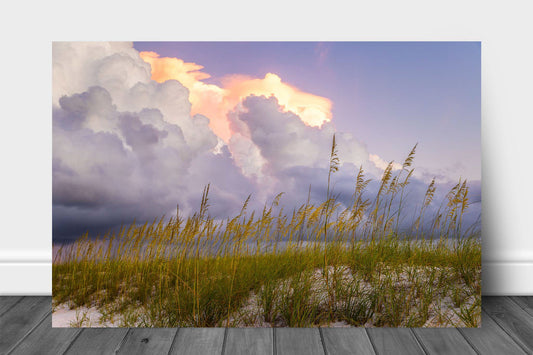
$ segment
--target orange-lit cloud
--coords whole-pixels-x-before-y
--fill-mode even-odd
[[[243,76],[231,76],[226,78],[222,83],[227,91],[227,97],[230,102],[237,103],[248,95],[265,96],[269,96],[273,95],[277,98],[278,102],[286,111],[290,111],[296,114],[301,118],[303,122],[310,126],[320,126],[331,119],[331,102],[329,99],[300,91],[300,90],[282,82],[280,77],[275,74],[267,73],[263,79],[255,79]]]
[[[269,73],[262,79],[239,75],[234,75],[223,78],[222,87],[211,84],[206,84],[202,80],[209,78],[209,74],[202,72],[203,66],[193,63],[189,63],[177,58],[160,57],[156,52],[141,52],[140,57],[152,66],[152,79],[160,83],[172,79],[177,80],[185,86],[190,92],[189,98],[192,105],[191,114],[201,114],[210,118],[210,128],[222,139],[227,142],[232,134],[227,117],[227,113],[235,108],[237,104],[249,95],[264,96],[275,96],[283,110],[298,115],[306,125],[318,127],[331,120],[331,110],[332,104],[329,99],[304,92],[282,81],[278,75]]]

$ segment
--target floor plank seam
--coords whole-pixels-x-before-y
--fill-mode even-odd
[[[410,331],[414,337],[419,346],[426,355],[430,355],[429,351],[427,349],[421,340],[416,333],[413,328],[409,328]]]
[[[508,298],[525,312],[531,317],[533,317],[533,310],[530,311],[529,309],[522,304],[520,302],[516,301],[514,297],[508,297]]]
[[[485,309],[484,309],[486,314],[497,324],[500,329],[512,339],[515,343],[517,345],[527,354],[531,353],[530,352],[530,349],[529,349],[523,345],[521,340],[517,339],[514,335],[506,330],[499,322],[497,318],[496,318],[492,315]]]
[[[177,329],[174,335],[172,342],[167,355],[171,355],[173,350],[175,346],[175,344],[177,340],[178,334],[181,328],[177,328]]]
[[[461,328],[456,328],[461,335],[474,351],[476,354],[481,355],[482,355],[480,351],[476,348],[470,340],[466,337]]]
[[[18,297],[20,298],[12,305],[7,308],[4,312],[0,313],[0,317],[1,317],[9,311],[15,306],[22,301],[25,297],[23,295],[22,297]]]
[[[119,343],[116,348],[114,354],[118,354],[122,346],[126,343],[127,339],[131,336],[132,328],[129,328],[122,340]]]
[[[70,344],[69,344],[65,350],[61,355],[63,355],[67,354],[70,349],[83,332],[86,329],[82,329],[82,330],[78,332],[78,333],[74,338]]]
[[[328,352],[326,346],[324,337],[322,328],[320,326],[318,329],[321,342],[323,349],[324,355],[328,355]]]
[[[378,353],[377,349],[372,339],[372,338],[368,332],[368,330],[365,326],[364,331],[369,341],[375,354],[377,355]]]
[[[13,346],[6,354],[7,355],[13,352],[39,325],[45,321],[48,316],[53,312],[51,311],[47,313],[46,313],[43,318],[38,321],[23,337],[16,342]]]
[[[272,331],[273,347],[273,355],[277,355],[277,343],[276,339],[277,335],[277,329],[276,327],[272,327]]]
[[[274,328],[272,326],[271,330],[272,334],[272,355],[276,355],[275,344],[274,332]]]
[[[224,328],[224,333],[222,346],[221,355],[224,355],[225,353],[227,340],[228,332],[228,327]]]

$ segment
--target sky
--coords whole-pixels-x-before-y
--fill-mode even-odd
[[[268,73],[275,73],[284,81],[307,92],[330,99],[332,103],[333,122],[338,130],[351,132],[366,145],[370,152],[387,160],[401,160],[413,145],[418,142],[420,147],[417,157],[419,168],[427,168],[432,173],[452,174],[453,179],[459,176],[472,180],[481,179],[481,137],[480,130],[481,108],[481,42],[231,42],[135,42],[134,47],[140,51],[154,51],[162,57],[175,57],[204,66],[202,70],[212,76],[204,81],[218,85],[224,77],[234,73],[262,78]]]
[[[338,141],[341,166],[335,181],[340,198],[348,201],[357,167],[362,166],[370,177],[378,178],[388,162],[394,160],[396,169],[414,145],[418,142],[412,195],[412,209],[432,178],[436,178],[442,194],[461,177],[471,182],[473,197],[471,201],[480,211],[481,145],[480,136],[481,98],[481,46],[479,42],[130,42],[54,42],[53,47],[53,237],[55,241],[74,238],[86,231],[95,234],[125,224],[171,214],[178,203],[183,213],[191,213],[197,208],[203,186],[211,184],[211,215],[222,218],[238,210],[249,193],[253,196],[252,206],[259,208],[279,192],[284,192],[283,202],[290,206],[305,202],[311,184],[313,200],[324,201],[329,149],[334,132]]]

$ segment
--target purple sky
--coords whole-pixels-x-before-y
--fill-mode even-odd
[[[328,162],[332,136],[336,134],[341,166],[332,181],[335,193],[346,207],[350,203],[357,168],[362,165],[369,177],[378,180],[383,172],[382,160],[401,163],[415,143],[419,143],[411,188],[404,207],[415,212],[432,177],[437,177],[436,210],[445,193],[461,177],[471,180],[471,221],[476,220],[481,208],[480,77],[480,42],[391,43],[233,42],[170,43],[92,42],[53,42],[53,237],[55,241],[75,238],[87,230],[93,235],[127,224],[173,215],[178,203],[183,214],[190,214],[197,210],[204,185],[210,184],[210,212],[214,218],[225,218],[239,212],[244,200],[251,194],[250,209],[260,209],[279,192],[284,192],[281,203],[289,210],[305,202],[311,185],[311,203],[323,203],[326,194]],[[181,68],[178,80],[152,81],[153,67],[139,56],[141,51],[154,51],[161,57],[179,58],[189,64],[171,60]],[[275,87],[277,97],[255,96],[228,83],[232,74],[247,75],[247,79],[236,79],[238,85],[267,84],[267,92]],[[319,127],[308,124],[317,117],[316,104],[321,102],[319,111],[328,100],[332,103],[332,119]],[[225,122],[232,135],[224,140],[212,124]],[[202,65],[211,77],[206,79],[188,71],[194,64]],[[195,114],[194,103],[199,97],[205,111]],[[369,197],[377,191],[377,182],[368,186]],[[284,90],[297,102],[283,101]],[[210,112],[209,107],[222,108]]]
[[[333,123],[338,130],[353,133],[358,140],[366,145],[369,152],[378,155],[387,161],[401,161],[412,146],[418,141],[417,165],[419,169],[427,169],[427,174],[440,175],[453,179],[461,177],[473,180],[481,179],[481,42],[229,42],[135,42],[134,47],[140,51],[155,51],[162,57],[174,57],[205,66],[203,70],[211,75],[205,82],[220,84],[220,79],[229,74],[243,74],[262,79],[268,71],[277,74],[286,82],[304,91],[330,99],[333,103]]]

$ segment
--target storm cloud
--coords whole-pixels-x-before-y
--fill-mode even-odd
[[[336,135],[341,166],[335,177],[333,187],[340,201],[348,205],[353,191],[356,172],[361,165],[371,178],[378,179],[383,170],[372,161],[366,147],[350,133],[336,132],[333,121],[324,123],[321,127],[308,125],[295,113],[285,110],[274,96],[247,96],[228,114],[231,136],[226,143],[211,130],[209,118],[199,114],[192,115],[188,89],[176,80],[157,82],[151,79],[150,66],[129,43],[53,43],[53,239],[61,240],[74,238],[87,231],[92,235],[135,221],[142,222],[174,213],[178,204],[182,213],[189,214],[198,208],[203,187],[210,183],[210,214],[216,218],[224,218],[237,213],[248,195],[252,195],[251,208],[260,208],[280,192],[284,192],[283,203],[290,208],[306,202],[311,185],[311,200],[316,203],[325,199],[329,158],[332,136]],[[421,175],[414,179],[407,204],[413,209],[422,200],[428,180]],[[369,196],[378,188],[375,182],[369,185]],[[442,198],[448,185],[444,184],[438,190]],[[475,184],[473,190],[480,191],[480,186]]]

